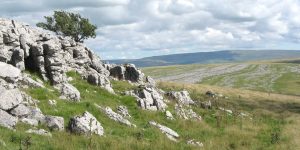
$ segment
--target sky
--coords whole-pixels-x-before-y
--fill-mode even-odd
[[[95,51],[104,59],[129,59],[160,55],[195,52],[225,50],[277,49],[292,50],[300,50],[300,0],[0,0],[0,17],[15,19],[33,25],[44,20],[43,16],[47,16],[52,15],[54,10],[64,10],[79,13],[84,17],[89,18],[92,23],[97,25],[97,38],[84,41],[86,45]]]

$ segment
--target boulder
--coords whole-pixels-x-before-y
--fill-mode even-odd
[[[188,105],[196,103],[191,99],[189,94],[188,91],[181,91],[179,92],[173,91],[169,92],[166,95],[172,99],[176,100],[177,102],[178,103],[182,105]]]
[[[135,67],[135,65],[131,64],[123,64],[125,65],[115,66],[111,68],[110,69],[110,76],[111,76],[119,80],[127,80],[134,83],[143,83],[144,75],[140,70]]]
[[[33,123],[32,124],[40,123],[42,123],[40,124],[45,123],[45,116],[41,111],[39,108],[35,107],[31,107],[33,106],[29,107],[30,108],[30,112],[26,118],[25,120],[31,123],[29,123],[29,124]]]
[[[3,63],[5,62],[0,62],[0,67],[1,69],[0,74],[0,78],[2,78],[6,80],[6,81],[15,82],[20,78],[21,74],[21,70],[9,64]]]
[[[110,76],[111,76],[119,80],[125,80],[125,74],[126,68],[123,66],[115,66],[115,67],[110,69]]]
[[[149,124],[156,127],[163,133],[171,140],[177,142],[178,137],[179,139],[179,134],[173,130],[167,127],[155,122],[156,121],[150,121]]]
[[[15,116],[20,118],[25,117],[29,115],[31,111],[30,108],[29,108],[23,104],[21,104],[11,110],[10,113],[11,114]]]
[[[70,130],[74,133],[80,134],[84,134],[87,135],[93,133],[98,135],[101,136],[104,134],[104,130],[102,126],[101,127],[101,123],[97,121],[97,120],[93,115],[86,111],[87,112],[84,112],[82,116],[76,116],[72,118],[71,119],[69,125]]]
[[[0,86],[0,109],[5,110],[9,110],[19,105],[23,100],[23,98],[20,90],[16,89],[14,89],[8,90]]]
[[[17,123],[18,121],[17,117],[15,117],[4,111],[0,109],[0,126],[7,127],[5,128],[13,129]]]
[[[70,84],[66,83],[62,84],[60,88],[61,94],[63,97],[64,98],[77,102],[80,101],[80,93],[75,87]]]
[[[46,116],[45,118],[46,124],[50,130],[52,130],[63,131],[64,129],[64,118],[56,116]]]
[[[136,83],[143,82],[144,74],[140,71],[142,70],[137,69],[134,64],[126,64],[125,67],[126,68],[125,75],[125,80],[128,80],[132,82],[138,82]]]

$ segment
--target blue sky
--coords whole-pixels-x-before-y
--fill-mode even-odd
[[[300,0],[0,0],[0,17],[12,18],[33,25],[42,20],[44,15],[51,15],[54,10],[65,10],[77,12],[90,19],[90,21],[98,26],[97,35],[97,39],[91,39],[86,41],[86,45],[93,49],[104,59],[117,59],[121,58],[125,59],[177,53],[238,49],[283,49],[296,50],[300,49]]]

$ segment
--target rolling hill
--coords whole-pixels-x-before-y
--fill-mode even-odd
[[[178,54],[147,57],[139,59],[127,59],[111,60],[107,60],[107,62],[117,64],[132,63],[139,67],[162,66],[174,65],[191,64],[200,64],[223,63],[231,63],[238,62],[255,61],[264,60],[281,59],[300,58],[300,51],[292,50],[234,50],[230,51],[224,51],[204,52],[190,53]]]
[[[153,67],[149,67],[143,68],[144,72],[159,81],[168,81],[184,83],[184,84],[191,83],[197,83],[217,86],[235,88],[244,89],[267,92],[275,93],[279,93],[293,95],[299,95],[300,83],[300,66],[298,62],[290,60],[291,61],[286,60],[281,62],[258,62],[236,63],[214,64],[202,64],[180,65],[169,66]]]

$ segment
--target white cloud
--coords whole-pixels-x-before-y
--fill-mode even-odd
[[[50,0],[1,0],[0,11],[1,17],[8,17],[33,24],[43,20],[43,16],[51,14],[53,10],[57,10],[64,9],[77,12],[88,18],[100,28],[97,31],[97,38],[88,40],[86,44],[101,54],[102,57],[107,59],[120,58],[132,58],[174,53],[217,50],[226,49],[259,49],[284,48],[283,45],[290,49],[297,49],[300,45],[300,2],[297,0],[229,0],[165,0]]]

